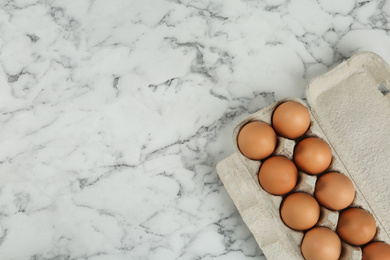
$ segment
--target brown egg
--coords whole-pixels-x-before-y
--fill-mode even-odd
[[[354,186],[351,180],[346,176],[340,173],[334,172],[329,172],[320,177],[317,181],[315,187],[315,197],[320,204],[325,207],[332,210],[340,210],[345,208],[349,206],[353,201],[355,197],[355,193]]]
[[[291,139],[298,138],[306,132],[310,125],[310,115],[308,110],[305,106],[300,103],[293,101],[287,101],[278,106],[273,113],[272,122],[273,127],[278,135]]]
[[[273,156],[264,161],[260,168],[259,175],[259,182],[263,189],[270,193],[274,195],[282,195],[287,193],[291,191],[295,186],[297,182],[298,176],[298,172],[296,167],[294,163],[290,160],[285,157],[281,156]]]
[[[362,260],[389,260],[390,258],[390,245],[387,244],[383,242],[372,242],[363,248],[363,255]]]
[[[320,214],[320,209],[319,205],[315,199],[311,196],[305,193],[297,192],[298,193],[293,193],[286,197],[282,203],[281,210],[281,217],[285,224],[289,227],[296,230],[306,230],[314,226],[317,222],[319,218]]]
[[[335,260],[339,259],[341,252],[341,242],[337,234],[331,230],[327,228],[323,227],[315,227],[307,232],[304,237],[302,242],[301,247],[302,254],[306,260]]]
[[[307,173],[312,174],[318,174],[326,170],[329,166],[331,162],[332,158],[331,150],[328,144],[324,141],[318,138],[312,137],[305,139],[298,143],[294,151],[294,161],[298,168]]]
[[[238,135],[238,139],[237,140],[239,148],[243,155],[251,159],[256,160],[260,160],[265,158],[271,155],[275,149],[277,140],[276,135],[272,127],[264,122],[255,121],[247,124],[243,126]]]
[[[337,228],[337,232],[341,239],[350,244],[358,246],[365,244],[372,240],[375,235],[376,231],[376,226],[375,219],[366,211],[362,209],[358,208],[350,208],[341,213],[339,218]]]

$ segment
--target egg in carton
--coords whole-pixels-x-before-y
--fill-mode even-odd
[[[390,67],[384,60],[374,53],[362,52],[355,55],[332,70],[315,79],[308,85],[306,96],[310,107],[302,100],[295,98],[288,98],[275,103],[255,113],[234,128],[233,139],[237,152],[217,164],[217,171],[228,192],[232,198],[244,221],[252,233],[267,259],[303,259],[300,246],[305,232],[292,230],[284,224],[280,216],[280,209],[283,199],[292,192],[303,192],[313,195],[318,176],[299,171],[298,183],[291,192],[282,196],[272,195],[263,190],[259,183],[258,177],[261,161],[248,159],[240,151],[237,144],[238,133],[245,124],[252,121],[261,121],[272,125],[272,114],[278,105],[289,100],[298,102],[307,107],[310,113],[311,123],[307,132],[298,139],[291,140],[277,135],[277,145],[272,155],[282,155],[293,161],[294,149],[297,143],[307,137],[317,137],[327,142],[332,152],[332,162],[326,172],[335,171],[343,174],[351,180],[355,188],[356,196],[350,207],[362,208],[370,213],[376,221],[377,231],[373,241],[383,241],[390,244],[390,109],[390,95],[386,86],[390,86]],[[320,218],[316,225],[327,227],[336,232],[340,212],[327,209],[320,205]],[[362,259],[362,248],[342,242],[342,250],[340,259]]]

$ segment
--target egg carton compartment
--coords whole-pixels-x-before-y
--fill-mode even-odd
[[[238,133],[245,124],[254,121],[261,121],[271,125],[272,115],[277,106],[286,101],[296,101],[308,108],[311,118],[311,123],[307,132],[302,136],[295,140],[291,140],[277,135],[277,144],[275,150],[271,156],[279,155],[287,158],[293,161],[294,149],[297,143],[302,140],[309,137],[316,137],[326,141],[331,148],[332,152],[332,163],[324,173],[334,171],[342,173],[351,179],[354,185],[356,193],[356,197],[350,207],[357,207],[365,209],[373,215],[377,224],[377,234],[374,240],[381,241],[388,241],[387,233],[381,232],[381,226],[370,209],[369,205],[361,194],[358,188],[350,176],[339,158],[314,118],[309,108],[305,102],[296,98],[288,98],[275,103],[257,112],[239,124],[234,130],[233,135],[233,139],[236,149],[236,153],[256,187],[258,192],[262,193],[263,200],[260,205],[268,204],[268,208],[273,212],[270,216],[281,231],[286,233],[284,240],[276,240],[272,243],[281,243],[285,248],[287,244],[294,249],[294,255],[295,259],[304,259],[300,251],[300,247],[305,231],[300,231],[292,230],[284,224],[280,216],[280,207],[283,200],[286,196],[294,192],[304,192],[314,197],[315,184],[318,178],[322,174],[316,175],[306,174],[298,169],[298,180],[297,184],[293,190],[285,195],[279,196],[270,194],[264,190],[259,183],[258,178],[258,173],[263,160],[261,161],[252,160],[246,157],[240,152],[237,142]],[[330,210],[320,205],[321,214],[316,226],[322,226],[327,227],[336,232],[339,214],[339,211]],[[342,248],[341,259],[361,259],[362,255],[361,248],[350,245],[342,241]],[[264,242],[270,244],[270,242],[265,242],[268,238],[265,232],[262,236],[260,243]]]

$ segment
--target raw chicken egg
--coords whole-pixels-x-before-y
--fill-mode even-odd
[[[297,169],[295,165],[292,161],[285,157],[281,156],[273,156],[264,161],[260,168],[259,173],[259,182],[263,189],[270,193],[274,195],[282,195],[287,193],[291,191],[295,186],[297,182],[298,178],[298,173]]]
[[[332,158],[331,150],[328,144],[324,141],[318,138],[310,137],[305,139],[298,143],[294,151],[294,161],[298,168],[307,173],[312,174],[318,174],[326,170],[329,166],[331,162]]]
[[[383,242],[372,242],[363,248],[363,253],[362,260],[389,260],[390,258],[390,245],[387,244]]]
[[[327,228],[323,227],[315,227],[307,232],[304,237],[302,242],[301,247],[302,254],[306,260],[335,260],[339,259],[341,252],[341,242],[337,234],[331,230]]]
[[[281,217],[285,224],[289,227],[296,230],[306,230],[312,227],[316,224],[319,219],[320,215],[320,209],[319,205],[315,199],[311,196],[305,193],[297,192],[298,193],[293,193],[286,197],[282,203],[281,210]]]
[[[320,204],[325,207],[332,210],[340,210],[345,208],[349,206],[353,201],[355,197],[355,193],[354,186],[351,180],[346,176],[340,173],[334,172],[329,172],[320,177],[317,181],[315,187],[315,197]]]
[[[376,225],[375,220],[371,214],[364,210],[359,208],[350,208],[342,212],[340,216],[337,227],[337,232],[341,239],[350,244],[358,246],[365,244],[372,240],[375,235],[376,231]]]
[[[272,127],[264,122],[255,121],[247,124],[243,126],[238,135],[237,143],[240,150],[243,155],[251,159],[256,160],[261,160],[271,155],[275,149],[277,140],[276,135]]]
[[[278,106],[273,113],[272,122],[273,127],[278,135],[291,139],[298,138],[306,132],[310,125],[310,115],[308,110],[305,106],[300,103],[293,101],[287,101]]]

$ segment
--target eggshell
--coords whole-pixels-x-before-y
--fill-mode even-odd
[[[387,244],[383,242],[372,242],[363,248],[363,255],[362,260],[389,260],[390,258],[390,245]]]
[[[300,103],[293,101],[287,101],[278,106],[275,110],[273,114],[272,121],[272,125],[278,135],[291,139],[297,138],[303,135],[308,129],[310,125],[310,115],[308,110],[305,106]]]
[[[330,164],[332,159],[332,155],[331,150],[328,144],[324,141],[318,138],[311,137],[304,139],[296,145],[294,152],[294,161],[298,168],[307,173],[312,174],[318,174],[324,171],[328,168]]]
[[[281,209],[280,211],[283,222],[289,227],[296,230],[306,230],[314,226],[317,222],[319,218],[320,214],[320,209],[319,205],[315,199],[311,196],[305,193],[297,192],[298,193],[293,193],[287,196],[282,203]]]
[[[273,156],[264,161],[260,168],[259,173],[259,182],[263,189],[270,193],[274,195],[282,195],[287,193],[291,191],[295,186],[297,182],[298,178],[298,173],[297,169],[295,165],[292,161],[285,157],[281,156]]]
[[[337,232],[341,239],[350,244],[358,246],[365,244],[372,240],[375,235],[376,231],[376,227],[375,218],[366,211],[362,209],[358,208],[349,208],[342,212],[340,215],[337,227]]]
[[[301,248],[302,254],[306,260],[335,260],[339,259],[341,252],[341,242],[337,234],[331,230],[327,228],[323,227],[315,227],[307,232],[304,237],[302,241]]]
[[[353,201],[355,197],[355,191],[354,186],[351,180],[346,176],[340,173],[334,172],[329,172],[320,177],[317,181],[315,187],[315,197],[320,204],[325,207],[332,210],[340,210],[345,208],[349,206]]]
[[[275,132],[271,126],[266,123],[258,121],[253,121],[243,126],[238,135],[237,143],[240,150],[243,155],[251,159],[256,160],[261,160],[271,155],[275,149],[277,140]]]

